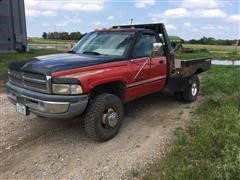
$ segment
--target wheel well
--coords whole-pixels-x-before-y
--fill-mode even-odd
[[[194,72],[195,75],[200,73],[204,71],[201,69],[197,69],[195,73]]]
[[[125,94],[125,90],[126,86],[123,82],[119,81],[115,81],[117,82],[113,82],[99,85],[93,88],[90,93],[91,96],[94,97],[100,94],[104,93],[108,93],[113,94],[117,96],[123,100]]]

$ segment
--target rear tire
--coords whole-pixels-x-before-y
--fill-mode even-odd
[[[106,141],[112,139],[118,132],[120,128],[122,122],[123,116],[123,106],[122,102],[120,98],[114,95],[110,94],[101,94],[94,98],[87,108],[84,120],[84,127],[87,135],[92,139],[99,141]]]
[[[192,102],[196,100],[199,93],[200,87],[200,83],[199,79],[197,75],[193,75],[189,80],[189,83],[185,90],[186,91],[180,92],[175,92],[175,95],[177,99],[185,102]]]

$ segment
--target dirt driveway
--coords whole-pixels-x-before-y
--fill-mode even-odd
[[[125,118],[121,129],[118,135],[113,139],[104,143],[99,143],[92,141],[86,137],[80,118],[64,120],[47,119],[39,118],[34,115],[23,117],[19,115],[15,112],[15,107],[7,101],[6,95],[2,92],[0,108],[1,113],[0,120],[0,149],[0,179],[73,179],[118,179],[124,176],[127,171],[133,168],[139,168],[150,162],[155,158],[162,158],[171,139],[173,130],[177,127],[182,126],[190,119],[192,112],[197,103],[192,103],[191,105],[178,102],[170,95],[166,93],[158,93],[138,99],[125,105]]]

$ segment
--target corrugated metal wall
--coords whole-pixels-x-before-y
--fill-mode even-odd
[[[3,52],[18,50],[25,50],[27,45],[26,24],[25,15],[24,0],[0,0],[0,53]]]

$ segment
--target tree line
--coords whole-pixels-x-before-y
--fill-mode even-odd
[[[220,39],[216,39],[212,37],[202,37],[201,39],[195,40],[197,39],[192,39],[188,41],[185,41],[185,43],[193,44],[197,44],[212,45],[236,45],[237,41],[238,41],[237,39],[233,40],[224,39],[226,40]],[[240,43],[239,41],[238,43]]]
[[[49,39],[64,40],[79,40],[86,34],[82,34],[81,32],[70,32],[72,33],[64,32],[43,32],[42,37],[44,39]]]

